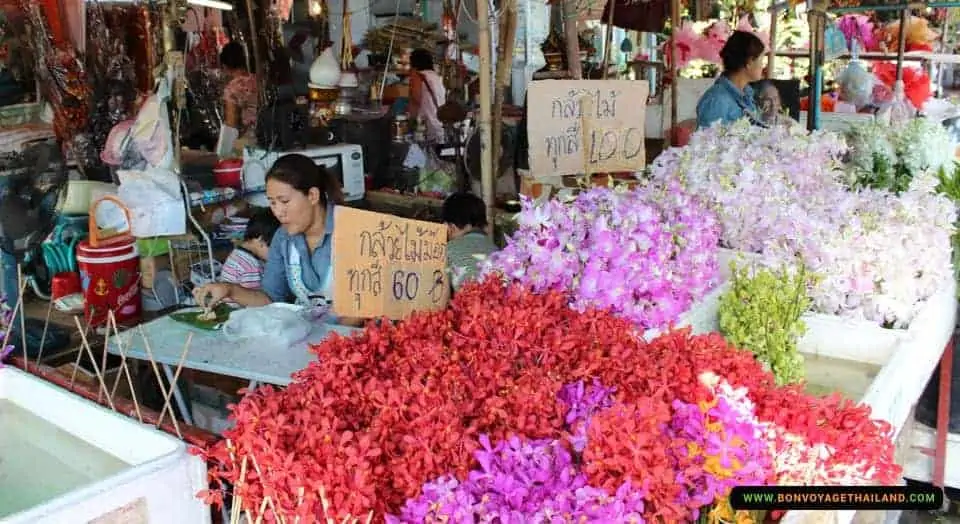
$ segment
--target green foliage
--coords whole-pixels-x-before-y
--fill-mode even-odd
[[[747,267],[731,263],[733,274],[730,289],[720,298],[719,315],[720,331],[729,342],[739,348],[752,351],[758,360],[771,370],[780,385],[800,382],[804,375],[804,361],[797,349],[798,338],[807,330],[800,316],[811,307],[811,302],[806,291],[811,277],[802,265],[794,273],[783,268],[774,271],[762,267],[752,271]]]
[[[852,185],[855,188],[885,189],[899,195],[908,189],[912,179],[912,175],[902,163],[893,164],[886,156],[877,153],[873,154],[873,169],[869,171],[862,170],[857,172],[856,179]]]
[[[937,187],[937,192],[949,198],[955,203],[960,204],[960,164],[954,163],[953,169],[949,170],[942,168],[938,171],[938,177],[939,183]],[[960,224],[959,222],[951,238],[951,243],[953,251],[952,255],[955,279],[960,284]],[[960,288],[958,288],[958,296],[960,296]]]

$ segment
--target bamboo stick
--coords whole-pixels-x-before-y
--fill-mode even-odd
[[[89,357],[100,386],[105,393],[107,393],[107,403],[112,410],[116,411],[112,398],[110,398],[108,389],[107,389],[104,378],[100,370],[95,357],[90,346],[86,336],[86,333],[82,332],[82,328],[78,317],[74,317],[75,322],[77,327],[81,332],[82,348],[85,349]]]
[[[612,50],[614,29],[613,25],[614,13],[616,1],[610,2],[609,14],[606,26],[607,33],[605,41],[604,52],[604,56],[602,62],[602,79],[606,80],[608,76],[609,62]]]
[[[22,279],[20,266],[18,264],[18,287],[19,285],[18,299],[14,306],[11,318],[11,325],[7,327],[1,348],[6,348],[8,344],[14,327],[13,323],[17,321],[18,312],[20,312],[20,318],[23,318],[22,310],[23,296],[26,287],[26,283]],[[25,334],[21,328],[21,335],[24,354],[24,365],[26,370],[28,365],[25,340]]]
[[[481,179],[483,199],[486,205],[486,213],[488,217],[494,217],[495,201],[495,177],[494,179],[491,145],[491,95],[492,81],[491,60],[490,9],[489,0],[477,0],[477,20],[479,32],[478,38],[479,50],[479,114],[478,123],[481,145]],[[492,231],[493,219],[488,227]]]
[[[492,122],[491,141],[492,145],[491,149],[493,176],[493,187],[496,188],[496,180],[503,174],[500,173],[503,121],[502,111],[507,87],[510,83],[510,76],[512,68],[517,28],[518,16],[518,5],[517,0],[506,0],[502,8],[499,36],[498,56],[496,62],[495,88],[491,118]],[[494,216],[488,211],[487,217]]]
[[[111,310],[108,314],[108,332],[113,329],[115,343],[117,344],[119,355],[121,359],[120,368],[116,377],[110,393],[111,398],[115,397],[121,376],[125,376],[130,392],[132,402],[139,422],[143,423],[143,419],[132,378],[128,367],[126,356],[126,349],[120,339],[114,315]]]
[[[167,389],[163,381],[164,379],[154,358],[151,346],[141,323],[138,327],[142,338],[144,342],[144,347],[153,370],[158,382],[158,385],[165,398],[167,394]],[[178,437],[182,439],[182,436],[176,416],[172,416],[171,419]],[[175,387],[175,384],[171,384],[171,388]]]
[[[23,298],[26,287],[26,282],[22,274],[22,268],[19,264],[17,267],[18,275],[18,283],[21,283],[21,291],[18,295],[18,301],[20,312],[19,317],[13,317],[15,318],[19,318],[21,343],[24,359],[24,370],[28,370],[28,351],[27,336],[25,322],[25,313],[23,305],[24,296]]]
[[[173,408],[170,404],[171,398],[184,365],[192,340],[193,333],[190,332],[184,345],[169,389],[165,395],[163,408],[160,413],[157,425],[161,425],[166,414],[169,410],[172,418],[176,418]]]
[[[579,14],[576,8],[577,0],[566,0],[561,3],[561,9],[563,21],[565,43],[566,47],[567,69],[571,79],[577,80],[582,79],[582,65],[580,61],[580,51],[578,25],[578,18]]]
[[[778,29],[778,21],[780,13],[779,7],[775,5],[771,8],[770,15],[769,43],[768,44],[768,61],[766,75],[766,79],[773,79],[776,59],[776,40]]]
[[[38,353],[36,361],[38,366],[41,362],[42,358],[47,334],[54,302],[52,299],[48,302],[48,306],[44,323],[44,327],[42,333],[40,344],[38,349]]]

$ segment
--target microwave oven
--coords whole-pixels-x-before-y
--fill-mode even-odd
[[[277,159],[287,154],[300,154],[306,156],[334,173],[339,181],[346,201],[363,200],[365,193],[365,176],[361,146],[356,144],[339,144],[330,146],[310,146],[300,149],[281,151],[270,151],[255,147],[244,148],[242,175],[244,192],[253,193],[265,191],[265,181],[267,173]]]

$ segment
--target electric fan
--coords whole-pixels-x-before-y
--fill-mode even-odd
[[[19,298],[18,266],[36,294],[44,298],[53,276],[47,273],[42,254],[42,242],[55,229],[57,216],[56,206],[67,179],[66,167],[55,142],[44,142],[28,146],[20,153],[0,158],[0,255],[2,259],[2,286],[9,305],[14,308]],[[36,356],[43,352],[60,350],[69,343],[70,335],[66,329],[56,326],[48,326],[44,337],[44,320],[25,319],[25,337],[20,334],[21,321],[19,317],[12,320],[10,342],[16,346],[18,352],[24,350],[20,345],[25,338],[28,356]]]

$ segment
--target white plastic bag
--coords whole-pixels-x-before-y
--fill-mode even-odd
[[[121,170],[116,173],[121,184],[117,194],[130,211],[132,235],[139,238],[149,238],[159,236],[167,236],[182,235],[186,233],[186,212],[179,178],[174,172],[162,169],[150,168],[143,171]]]
[[[222,329],[225,336],[234,340],[263,339],[270,338],[270,345],[284,347],[289,346],[306,338],[309,334],[312,328],[307,312],[301,307],[283,303],[274,303],[261,307],[240,309],[231,313],[228,321],[224,324]]]

